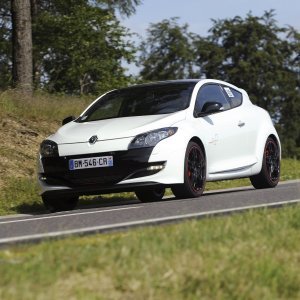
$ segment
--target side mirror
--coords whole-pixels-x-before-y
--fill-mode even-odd
[[[70,122],[75,120],[77,118],[74,116],[70,116],[66,117],[64,120],[63,118],[62,125],[64,125]]]
[[[200,111],[197,115],[198,117],[203,116],[221,111],[224,109],[221,103],[217,102],[206,102],[203,107],[201,113]]]

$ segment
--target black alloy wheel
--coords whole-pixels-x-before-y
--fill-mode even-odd
[[[135,191],[135,193],[138,199],[142,202],[147,202],[158,201],[162,199],[165,193],[165,188],[162,186],[158,186],[156,187],[146,187],[140,188]]]
[[[198,144],[194,142],[190,142],[187,147],[185,158],[184,173],[184,184],[175,185],[171,188],[174,195],[178,198],[192,198],[201,196],[204,190],[206,181],[206,160],[203,152],[201,148]]]
[[[280,178],[280,154],[279,147],[277,143],[274,139],[269,137],[267,140],[265,145],[261,172],[258,174],[250,177],[251,183],[256,189],[269,188],[275,187],[278,183]]]

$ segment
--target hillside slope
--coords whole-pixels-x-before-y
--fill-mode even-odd
[[[1,142],[0,147],[0,188],[3,187],[7,178],[12,177],[18,178],[25,177],[30,177],[34,175],[36,163],[35,159],[38,152],[40,142],[48,135],[52,132],[54,132],[58,126],[57,122],[53,122],[38,120],[22,120],[12,115],[8,115],[1,119],[0,128],[0,138]]]

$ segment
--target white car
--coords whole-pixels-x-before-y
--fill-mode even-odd
[[[152,201],[162,199],[166,187],[170,187],[177,198],[199,197],[203,193],[206,181],[213,181],[249,177],[255,188],[266,188],[275,187],[279,181],[281,149],[279,138],[267,111],[252,104],[246,91],[226,82],[210,79],[191,79],[156,82],[138,85],[111,91],[96,99],[78,118],[68,117],[63,122],[63,126],[41,143],[38,164],[38,178],[41,189],[41,196],[46,207],[51,211],[67,210],[75,208],[79,195],[88,195],[127,191],[134,191],[140,201]]]

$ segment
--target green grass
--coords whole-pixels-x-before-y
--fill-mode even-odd
[[[2,189],[2,193],[0,195],[0,215],[4,215],[20,213],[32,213],[36,211],[40,211],[44,209],[42,202],[40,198],[36,180],[35,178],[11,178],[7,181],[7,185]]]
[[[54,122],[61,122],[61,120],[70,115],[78,116],[94,98],[92,97],[84,97],[60,95],[53,95],[37,91],[33,97],[22,96],[12,89],[4,92],[0,93],[0,117],[10,115],[22,120],[40,120]]]
[[[39,192],[35,177],[28,178],[11,178],[7,180],[7,185],[2,190],[2,194],[0,194],[0,215],[4,215],[22,213],[32,213],[42,211],[44,211],[44,207],[39,196]],[[96,205],[100,203],[105,203],[106,200],[117,201],[128,199],[135,199],[134,193],[122,193],[120,194],[104,195],[100,197],[86,197],[81,199],[80,204],[82,206],[87,206]],[[282,170],[281,179],[283,180],[300,179],[300,161],[291,159],[282,159]],[[206,191],[212,190],[246,186],[252,185],[251,184],[249,179],[240,179],[234,180],[212,182],[206,184]],[[166,194],[173,195],[169,189]]]
[[[285,181],[287,180],[300,179],[300,161],[295,159],[284,159],[282,160],[281,171],[281,180]]]
[[[18,246],[0,250],[0,299],[7,299],[300,299],[300,256],[299,252],[300,236],[300,206],[291,206],[282,209],[253,211],[229,217],[209,218],[198,221],[188,221],[180,224],[138,229],[127,232],[74,238],[44,242],[38,245]]]

